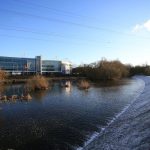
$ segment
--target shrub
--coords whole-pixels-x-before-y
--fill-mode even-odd
[[[49,84],[47,79],[45,77],[38,75],[34,76],[32,78],[28,79],[27,84],[27,88],[30,90],[44,90],[48,89]]]
[[[100,80],[104,81],[111,80],[115,80],[120,79],[124,77],[127,77],[129,73],[129,68],[123,64],[119,61],[118,60],[112,61],[102,60],[97,63],[94,63],[94,65],[84,65],[83,67],[79,67],[75,69],[75,73],[78,74],[82,75],[82,76],[86,77],[91,80]]]
[[[150,73],[150,67],[149,66],[145,68],[145,75],[148,75],[149,77]]]
[[[7,76],[6,72],[5,72],[2,70],[0,70],[0,97],[4,90],[4,83],[3,80],[4,82]],[[1,83],[1,81],[2,81],[2,82]]]
[[[99,62],[97,70],[98,70],[96,74],[100,77],[97,78],[104,80],[114,80],[122,78],[127,76],[128,74],[128,70],[126,66],[121,63],[121,62],[117,60],[113,61],[111,61],[103,60]]]
[[[5,72],[2,70],[0,70],[0,80],[5,80],[7,76],[6,72]]]
[[[130,76],[139,75],[150,75],[150,66],[146,65],[141,65],[143,66],[130,66],[129,70],[130,68]]]
[[[90,87],[90,83],[89,82],[85,80],[81,80],[78,84],[79,88],[82,89],[89,89]]]
[[[28,94],[21,98],[23,98],[23,100],[32,100],[32,98],[30,94],[28,92]]]

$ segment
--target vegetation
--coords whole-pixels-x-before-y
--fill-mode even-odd
[[[87,77],[88,79],[95,80],[101,80],[105,81],[110,80],[115,80],[123,78],[128,76],[129,75],[129,71],[128,67],[123,64],[119,61],[118,60],[112,61],[103,60],[99,61],[100,62],[93,64],[95,65],[84,65],[82,68],[81,66],[75,69],[74,68],[74,73],[78,75]]]
[[[0,70],[0,80],[5,80],[7,76],[6,72],[5,72],[2,70]]]
[[[39,75],[35,75],[37,76],[34,76],[29,79],[28,78],[27,85],[28,90],[44,90],[48,89],[49,84],[48,80],[44,77]]]
[[[90,87],[90,83],[89,82],[85,80],[81,80],[78,84],[79,88],[82,89],[89,89]]]
[[[21,97],[21,99],[26,100],[32,100],[32,98],[30,94],[29,93],[26,95]]]
[[[5,81],[5,80],[7,76],[6,72],[5,72],[2,70],[0,70],[0,97],[1,99],[1,96],[4,90],[4,84],[3,83],[5,82],[1,82],[1,81]]]
[[[130,71],[130,74],[131,76],[136,75],[150,75],[150,66],[146,65],[142,65],[144,66],[134,66],[136,67],[131,66],[129,67]]]

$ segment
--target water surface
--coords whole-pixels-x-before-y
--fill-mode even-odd
[[[120,84],[112,86],[97,86],[93,85],[89,90],[85,91],[79,89],[75,83],[68,81],[70,85],[69,87],[62,87],[65,81],[63,82],[55,82],[51,89],[44,91],[32,92],[31,95],[33,99],[30,101],[16,100],[18,101],[0,101],[0,149],[33,150],[33,149],[42,150],[70,150],[78,147],[83,145],[86,140],[96,131],[100,132],[99,131],[108,124],[109,121],[117,114],[127,105],[132,102],[139,93],[143,85],[140,80],[133,79],[131,80],[124,80],[124,82]],[[16,94],[20,95],[25,92],[24,89],[24,85],[14,85],[5,87],[5,90],[2,91],[2,94],[11,95]]]

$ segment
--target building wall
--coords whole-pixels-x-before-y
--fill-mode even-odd
[[[15,74],[19,74],[30,73],[39,74],[53,72],[57,72],[65,74],[70,74],[72,69],[71,64],[70,62],[65,62],[53,60],[42,60],[41,56],[37,56],[34,58],[26,58],[10,57],[6,57],[0,56],[0,69],[5,70],[5,71],[15,75]]]
[[[42,74],[42,60],[41,56],[36,56],[35,59],[35,69],[36,67],[35,72],[38,74]]]
[[[61,64],[61,72],[64,74],[71,74],[72,70],[72,66],[70,62],[64,61],[66,62],[62,61]]]
[[[61,72],[61,61],[49,60],[42,60],[42,72]]]

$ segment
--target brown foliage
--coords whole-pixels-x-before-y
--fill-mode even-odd
[[[112,80],[119,79],[123,77],[126,77],[128,74],[128,70],[126,66],[121,63],[121,62],[117,60],[113,61],[112,61],[103,60],[99,62],[96,75],[99,76],[100,79],[105,80]]]
[[[3,80],[4,82],[7,76],[7,74],[2,70],[0,70],[0,96],[2,92],[3,93],[4,89],[4,85],[3,82],[4,84]],[[2,82],[1,83],[1,81],[2,81]]]
[[[48,89],[49,84],[47,79],[45,77],[38,75],[34,76],[32,78],[28,79],[27,84],[27,88],[30,90],[44,90]]]
[[[81,80],[78,84],[79,88],[82,89],[89,89],[90,87],[90,83],[89,82],[85,80]]]
[[[102,81],[111,80],[115,80],[123,78],[128,76],[129,72],[129,67],[126,66],[119,61],[118,60],[110,61],[104,60],[99,61],[101,62],[95,63],[94,67],[93,65],[85,65],[81,67],[76,68],[75,70],[75,74],[79,74],[78,75],[86,77],[92,80],[104,80]]]
[[[7,76],[6,72],[5,72],[2,70],[0,70],[0,80],[5,80]]]

